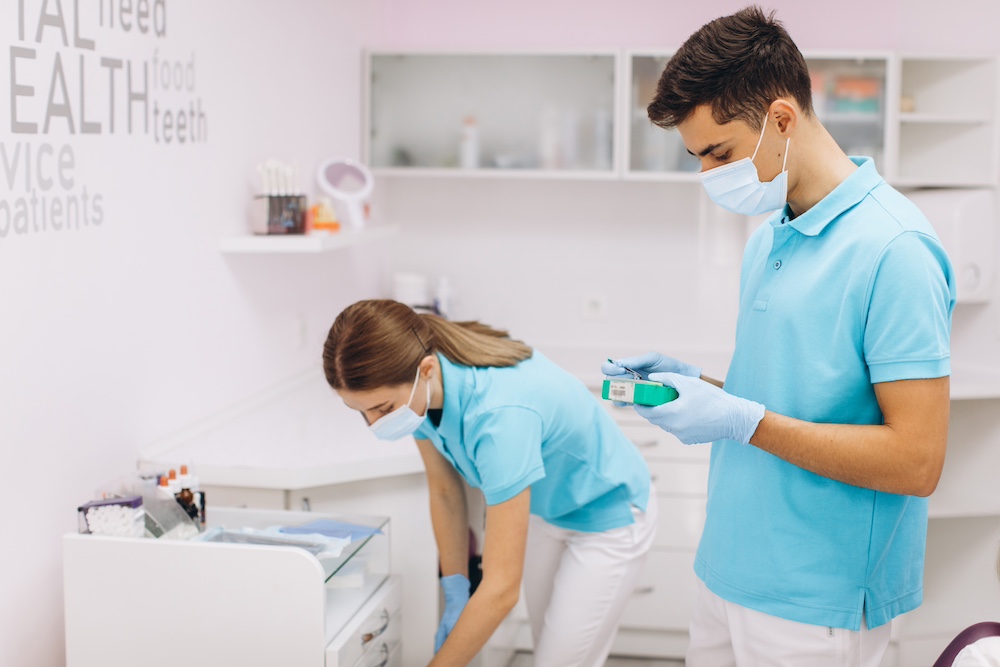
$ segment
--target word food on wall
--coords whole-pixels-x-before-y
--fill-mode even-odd
[[[104,198],[77,177],[77,153],[81,136],[142,138],[161,146],[190,146],[207,141],[207,118],[196,90],[195,54],[190,52],[179,58],[170,57],[165,41],[168,34],[167,0],[17,0],[17,22],[2,28],[10,31],[8,100],[6,121],[11,139],[0,139],[0,187],[7,188],[0,202],[0,240],[35,233],[85,229],[100,226],[104,220]],[[117,53],[100,48],[104,41],[115,41]]]

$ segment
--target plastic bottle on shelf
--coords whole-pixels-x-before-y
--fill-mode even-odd
[[[479,147],[478,124],[475,116],[469,115],[464,118],[462,124],[460,142],[460,166],[464,169],[475,169],[479,167]]]
[[[558,109],[548,104],[542,109],[541,120],[539,154],[539,166],[543,169],[556,169],[561,167],[560,142],[560,121]]]
[[[594,120],[594,134],[595,164],[596,169],[601,170],[609,170],[612,166],[612,154],[613,148],[612,135],[613,131],[611,114],[606,108],[601,107],[596,110]]]

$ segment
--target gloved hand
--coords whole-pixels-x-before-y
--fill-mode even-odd
[[[643,379],[648,379],[649,373],[676,373],[687,376],[697,378],[701,377],[701,369],[673,358],[654,352],[649,352],[639,356],[629,357],[603,363],[601,371],[607,376],[612,377],[632,376],[622,367],[627,367],[640,373]]]
[[[440,584],[444,593],[445,607],[435,638],[434,653],[438,652],[453,628],[470,597],[470,581],[465,575],[457,574],[441,577]]]
[[[748,444],[765,414],[765,407],[761,404],[735,396],[712,384],[700,379],[674,373],[651,373],[649,379],[675,388],[679,394],[677,399],[659,406],[635,406],[636,412],[650,422],[673,434],[684,444],[706,443],[726,439]]]

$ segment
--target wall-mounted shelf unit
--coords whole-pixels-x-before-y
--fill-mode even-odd
[[[996,186],[998,181],[998,139],[1000,135],[998,120],[998,75],[996,58],[991,56],[975,57],[934,57],[926,55],[901,55],[897,61],[898,105],[892,110],[898,112],[899,148],[895,168],[890,175],[896,184],[908,186]]]
[[[618,58],[616,53],[373,53],[368,54],[367,90],[364,135],[366,161],[379,175],[385,170],[391,175],[507,176],[595,178],[613,177],[616,171],[614,137]]]
[[[225,238],[220,243],[220,250],[225,254],[317,254],[347,248],[367,242],[388,238],[398,233],[398,226],[376,226],[365,228],[359,231],[348,230],[326,235],[250,235]]]
[[[665,131],[650,124],[645,111],[671,52],[507,54],[503,53],[370,53],[368,59],[364,145],[367,162],[382,176],[546,178],[684,182],[697,183],[698,161],[688,154],[676,131]],[[996,57],[907,56],[886,52],[814,52],[805,54],[812,78],[814,108],[827,129],[849,155],[870,155],[887,181],[902,187],[993,187],[1000,179],[1000,132]],[[470,151],[467,119],[474,119]]]

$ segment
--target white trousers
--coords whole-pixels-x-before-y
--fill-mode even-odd
[[[863,620],[861,631],[855,631],[805,624],[783,619],[728,602],[713,593],[699,579],[697,599],[690,626],[690,641],[685,663],[686,667],[878,667],[889,643],[891,623],[873,629],[867,629]]]
[[[634,524],[600,533],[586,533],[558,528],[533,515],[530,519],[523,586],[534,642],[534,664],[543,667],[603,667],[618,627],[619,620],[653,541],[657,519],[656,495],[652,488],[646,512],[633,508]]]

